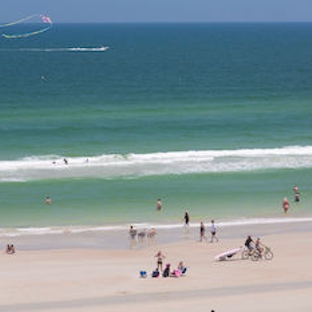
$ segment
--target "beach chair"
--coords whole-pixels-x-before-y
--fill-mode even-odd
[[[140,271],[140,277],[142,278],[146,278],[147,276],[147,272],[145,271]]]
[[[153,271],[151,277],[154,278],[158,278],[160,275],[160,273],[158,269],[157,269]]]

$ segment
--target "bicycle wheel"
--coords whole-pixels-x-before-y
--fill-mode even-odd
[[[244,260],[248,259],[250,255],[248,250],[243,250],[242,255],[242,259]]]
[[[260,254],[256,251],[254,251],[251,255],[251,259],[254,261],[258,261],[260,257]]]
[[[272,251],[268,250],[267,250],[264,255],[264,256],[266,260],[270,260],[273,259],[273,255],[274,256]]]

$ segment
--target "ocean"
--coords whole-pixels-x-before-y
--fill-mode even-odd
[[[195,24],[55,24],[51,30],[36,36],[19,39],[0,38],[0,147],[0,236],[51,233],[71,229],[79,231],[96,230],[127,229],[131,223],[139,227],[180,227],[185,209],[189,211],[192,224],[197,226],[201,220],[208,223],[213,218],[218,225],[312,220],[312,23],[201,23]],[[289,198],[291,206],[286,217],[283,212],[282,203],[284,196]],[[296,184],[302,196],[299,203],[293,203],[293,188]],[[162,198],[163,206],[161,213],[156,210],[157,198]],[[51,197],[52,205],[45,204],[45,197]]]

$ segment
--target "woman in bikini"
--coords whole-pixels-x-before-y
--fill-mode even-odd
[[[159,250],[157,254],[155,256],[157,259],[157,268],[161,273],[163,269],[163,260],[165,257],[163,253]]]

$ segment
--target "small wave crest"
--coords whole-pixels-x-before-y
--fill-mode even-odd
[[[0,237],[14,237],[27,236],[50,235],[73,234],[94,233],[117,232],[127,233],[129,229],[129,224],[120,224],[118,225],[88,226],[61,226],[18,228],[0,228]],[[218,228],[239,227],[245,226],[278,224],[312,222],[312,217],[301,217],[295,218],[250,218],[221,221],[218,222]],[[148,229],[154,228],[160,231],[169,231],[177,229],[181,230],[181,223],[160,224],[148,223],[139,223],[131,225],[138,229]],[[192,223],[189,225],[193,228],[198,228],[198,223]]]
[[[295,169],[312,167],[312,146],[302,147],[298,146],[269,149],[214,150],[200,151],[165,152],[141,154],[134,153],[125,155],[117,154],[106,154],[98,156],[88,157],[71,157],[67,158],[57,155],[48,155],[27,157],[19,160],[5,161],[0,161],[0,181],[23,181],[43,179],[48,179],[96,177],[108,179],[115,178],[130,178],[155,175],[201,173],[232,172],[237,172],[274,169],[283,169],[290,168]]]

